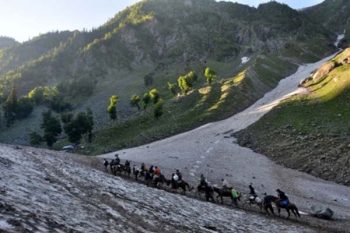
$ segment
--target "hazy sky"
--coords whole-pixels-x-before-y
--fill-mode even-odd
[[[19,41],[24,41],[37,35],[51,31],[62,30],[89,29],[99,26],[115,15],[119,11],[132,4],[140,0],[0,0],[0,35],[12,37]],[[288,4],[294,8],[301,8],[322,2],[322,0],[279,0]],[[269,1],[265,0],[233,0],[233,2],[238,2],[252,6],[256,6],[260,3]]]

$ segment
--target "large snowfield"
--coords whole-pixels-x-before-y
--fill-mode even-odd
[[[171,193],[124,180],[95,169],[88,165],[89,161],[81,157],[28,148],[17,149],[2,145],[0,151],[0,232],[89,232],[93,233],[100,232],[315,232],[317,231],[300,225],[237,210],[189,198],[185,196]]]

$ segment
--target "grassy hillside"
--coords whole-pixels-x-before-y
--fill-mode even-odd
[[[309,93],[288,99],[258,122],[247,129],[237,134],[240,144],[253,148],[255,150],[265,154],[280,163],[290,167],[304,171],[323,178],[350,185],[350,155],[349,151],[350,145],[350,129],[349,125],[350,117],[350,49],[347,49],[322,67],[305,81],[302,85],[308,89]]]
[[[231,2],[217,2],[213,0],[181,0],[177,1],[163,0],[146,0],[134,5],[119,13],[104,25],[90,32],[55,33],[40,37],[16,48],[20,51],[25,51],[24,47],[35,48],[35,43],[41,44],[39,50],[34,50],[31,59],[16,50],[8,50],[8,54],[0,62],[7,69],[13,66],[17,67],[0,76],[0,93],[5,100],[13,85],[17,88],[18,96],[25,95],[37,86],[46,86],[57,89],[60,93],[60,100],[71,103],[74,112],[92,108],[95,117],[96,141],[107,144],[112,148],[119,148],[124,145],[134,145],[166,136],[194,127],[206,122],[223,118],[245,107],[276,85],[279,80],[294,71],[296,64],[318,60],[335,49],[331,44],[334,35],[299,12],[292,9],[285,5],[273,2],[260,5],[258,9]],[[168,81],[175,83],[178,77],[194,69],[200,76],[206,66],[210,66],[218,74],[209,95],[200,94],[199,90],[206,89],[204,76],[201,76],[190,94],[177,100],[172,97],[166,87]],[[157,88],[165,102],[164,114],[156,125],[150,113],[138,113],[129,103],[131,95],[141,95],[152,88]],[[21,125],[26,124],[32,130],[39,130],[40,110],[45,108],[38,107],[30,118],[17,122],[9,128],[2,127],[0,138],[6,142],[27,141],[27,135],[19,134]],[[245,70],[247,77],[240,87],[231,87],[225,104],[221,104],[221,87]],[[118,106],[118,124],[110,122],[106,113],[107,102],[110,95],[118,95],[120,99]],[[115,137],[113,132],[132,132],[130,138],[143,132],[139,125],[145,118],[149,121],[146,131],[148,136],[131,143],[121,142],[129,140],[123,133]],[[151,76],[154,82],[145,87],[144,76]],[[166,124],[172,120],[176,123],[173,130],[168,130]],[[247,64],[242,65],[240,60],[244,57],[251,58]],[[102,150],[91,146],[89,153],[96,153]],[[129,125],[133,125],[134,129],[129,130]],[[244,88],[243,92],[235,90]],[[104,139],[111,138],[111,142]]]

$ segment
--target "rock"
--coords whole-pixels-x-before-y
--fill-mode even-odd
[[[333,215],[334,215],[334,211],[329,208],[321,206],[315,206],[315,205],[311,207],[311,212],[313,216],[324,219],[332,219]]]

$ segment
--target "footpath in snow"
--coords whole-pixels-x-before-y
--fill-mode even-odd
[[[90,161],[86,158],[67,154],[30,148],[16,149],[0,144],[0,232],[8,233],[31,232],[50,232],[54,233],[75,232],[89,233],[104,232],[136,233],[143,232],[148,233],[219,232],[286,232],[290,233],[305,232],[316,232],[314,229],[280,219],[266,218],[264,216],[227,208],[185,197],[124,180],[93,168],[87,165]]]
[[[286,191],[294,202],[307,212],[313,204],[323,204],[335,210],[336,217],[350,219],[350,187],[340,185],[322,180],[306,174],[277,165],[265,156],[239,146],[228,135],[243,129],[254,123],[275,106],[282,100],[305,90],[297,88],[299,83],[325,62],[335,56],[333,55],[312,64],[300,66],[296,73],[282,80],[277,87],[244,111],[225,120],[205,125],[191,131],[138,147],[118,151],[99,156],[103,158],[114,158],[115,153],[119,153],[121,158],[137,162],[144,162],[172,170],[179,169],[183,172],[185,179],[197,184],[200,174],[204,174],[211,183],[220,184],[221,178],[225,178],[242,192],[248,192],[248,185],[252,181],[260,195],[265,192],[276,195],[275,189],[279,188]]]

